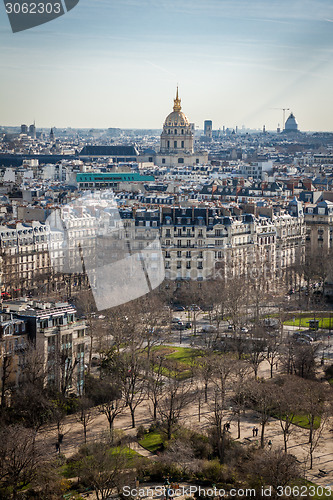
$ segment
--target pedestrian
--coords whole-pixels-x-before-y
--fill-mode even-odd
[[[272,441],[270,440],[269,439],[268,444],[268,445],[271,450],[272,445]]]
[[[255,425],[252,429],[253,437],[257,436],[256,435],[256,429]]]
[[[226,424],[226,430],[229,431],[230,431],[230,424],[229,420]]]
[[[255,434],[256,438],[258,436],[258,432],[259,430],[257,426],[255,429]]]

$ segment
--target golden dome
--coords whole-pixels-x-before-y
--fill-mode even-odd
[[[173,112],[169,114],[166,118],[164,123],[164,127],[174,126],[178,126],[183,127],[189,126],[189,122],[187,118],[183,112],[179,111],[173,111]]]
[[[164,127],[174,127],[172,126],[181,127],[189,127],[190,125],[188,119],[185,115],[181,110],[181,100],[178,95],[178,85],[177,88],[176,97],[174,100],[173,112],[170,113],[166,118],[164,123]]]

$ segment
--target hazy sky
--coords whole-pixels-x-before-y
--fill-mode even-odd
[[[289,107],[294,112],[301,130],[333,130],[333,0],[80,0],[79,4],[67,14],[42,26],[15,34],[11,32],[3,2],[0,6],[0,89],[1,93],[0,124],[17,125],[35,120],[37,126],[161,128],[166,115],[171,111],[178,81],[183,109],[189,120],[202,128],[204,119],[213,119],[213,128],[243,126],[273,129],[282,121],[282,112],[271,108]]]

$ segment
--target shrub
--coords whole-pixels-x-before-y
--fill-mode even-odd
[[[211,461],[204,461],[201,471],[197,473],[198,479],[205,483],[212,484],[222,485],[227,483],[234,484],[235,480],[232,470],[226,465],[222,464],[216,459]]]
[[[146,430],[143,425],[140,425],[137,430],[137,439],[139,440],[143,438],[146,433]]]

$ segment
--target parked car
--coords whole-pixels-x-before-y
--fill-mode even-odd
[[[246,333],[248,332],[248,329],[246,327],[242,327],[241,330],[241,332]]]
[[[190,329],[192,327],[192,323],[190,322],[186,322],[185,325],[186,329]]]
[[[200,307],[198,305],[194,304],[193,303],[190,307],[191,310],[196,311],[200,311]]]
[[[180,318],[176,317],[173,317],[172,319],[172,323],[177,323],[181,322]]]
[[[216,327],[213,325],[207,324],[202,326],[202,332],[207,333],[214,332],[216,331]]]
[[[300,337],[296,339],[296,343],[305,345],[309,345],[312,343],[309,340],[303,337]]]
[[[179,330],[184,330],[186,329],[186,325],[182,322],[181,321],[179,322],[178,323],[174,325],[174,329]]]
[[[174,311],[180,311],[178,312],[185,311],[185,307],[180,305],[176,305],[175,307],[174,305]]]

